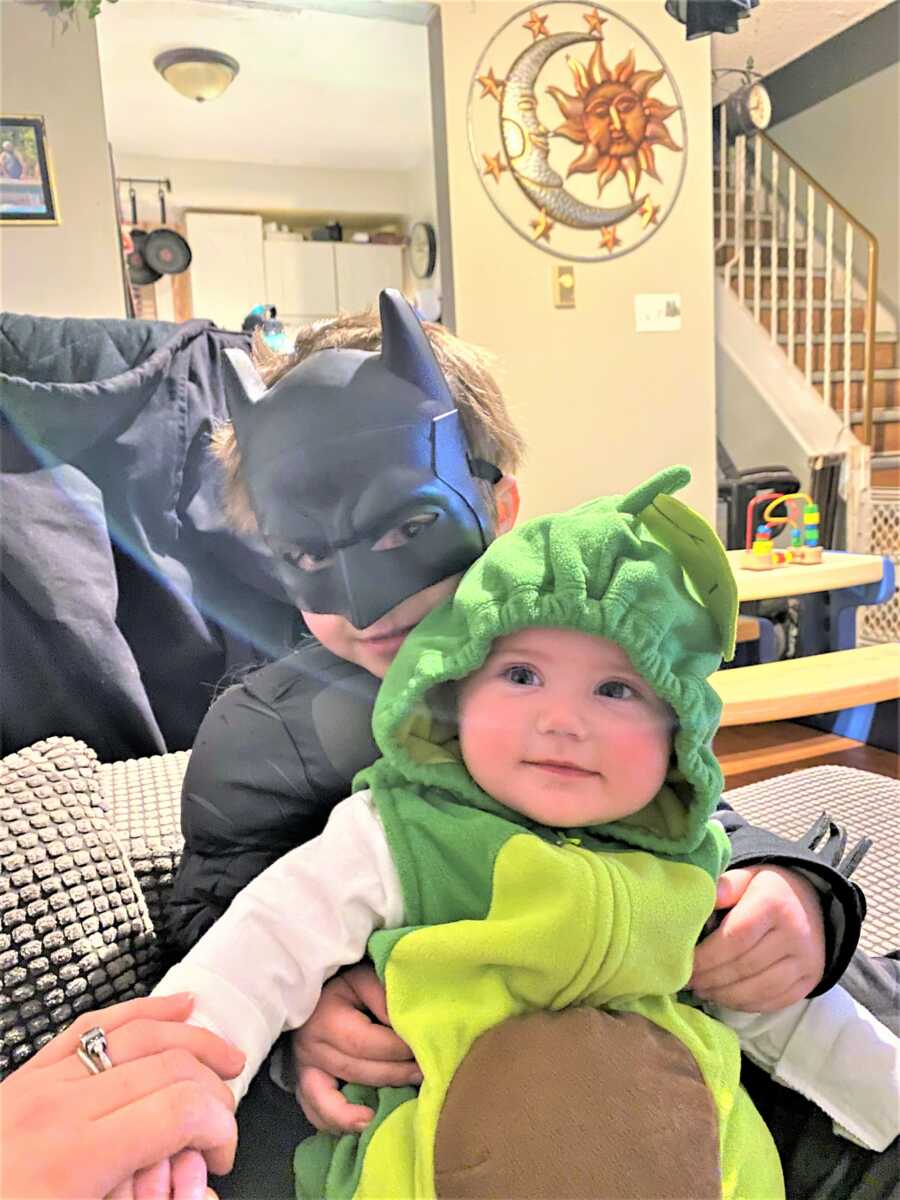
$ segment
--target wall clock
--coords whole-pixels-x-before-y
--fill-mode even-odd
[[[410,236],[409,253],[410,264],[413,274],[420,279],[428,278],[433,274],[436,263],[437,246],[435,230],[429,222],[418,222],[413,225]]]

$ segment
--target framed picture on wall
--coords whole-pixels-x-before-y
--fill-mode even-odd
[[[25,224],[55,225],[60,221],[44,121],[42,116],[21,115],[17,116],[0,116],[0,225]]]

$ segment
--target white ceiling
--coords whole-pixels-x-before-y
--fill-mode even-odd
[[[370,18],[372,12],[405,13],[420,21],[432,5],[413,1],[377,4],[367,0],[165,0],[124,0],[105,6],[97,25],[109,137],[116,153],[327,168],[409,170],[418,165],[431,148],[426,28],[421,24]],[[757,71],[767,75],[891,2],[887,0],[763,0],[733,35],[713,35],[712,52],[714,66],[743,66],[750,55]],[[170,89],[153,69],[152,60],[161,50],[193,45],[225,51],[239,60],[241,71],[232,87],[219,99],[206,105],[189,102]],[[364,12],[366,16],[351,16],[322,8]],[[738,80],[715,93],[720,99]]]
[[[416,166],[431,149],[427,33],[424,26],[297,8],[287,1],[254,5],[212,0],[122,0],[116,5],[105,5],[97,25],[108,132],[115,153],[326,168],[409,170]],[[152,66],[154,57],[163,50],[194,46],[224,51],[239,60],[240,74],[222,98],[203,104],[186,100],[165,83]]]
[[[760,0],[760,5],[739,23],[738,33],[731,35],[712,35],[712,57],[714,67],[743,67],[750,56],[754,61],[754,69],[764,75],[768,75],[889,4],[893,0]],[[731,83],[724,91],[733,91],[736,84]]]

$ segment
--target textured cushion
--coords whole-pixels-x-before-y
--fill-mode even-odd
[[[801,837],[822,811],[847,828],[849,846],[865,834],[874,842],[852,877],[863,890],[867,900],[867,913],[861,932],[860,947],[870,955],[886,955],[900,948],[900,907],[896,902],[897,881],[900,876],[900,839],[897,835],[897,815],[900,810],[900,781],[886,776],[843,766],[821,765],[730,790],[724,797],[746,820],[791,839]]]
[[[152,924],[133,871],[120,846],[101,800],[95,752],[71,738],[49,738],[0,761],[0,1028],[0,1077],[23,1062],[79,1013],[148,992],[147,980],[155,978],[157,955]]]
[[[104,803],[107,807],[113,828],[133,868],[153,923],[161,956],[159,964],[160,972],[174,951],[167,945],[167,907],[184,841],[180,827],[180,806],[182,782],[190,752],[180,751],[168,754],[99,765],[98,776]]]

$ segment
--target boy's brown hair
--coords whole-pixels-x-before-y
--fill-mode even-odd
[[[504,474],[516,471],[524,450],[524,442],[512,421],[500,389],[489,370],[487,354],[454,336],[439,324],[422,323],[458,409],[471,455],[496,465]],[[259,332],[254,335],[253,358],[264,381],[269,387],[304,359],[323,349],[380,350],[381,330],[378,314],[373,311],[353,314],[341,314],[337,318],[302,328],[296,337],[294,353],[281,356],[268,347]],[[245,480],[241,472],[241,455],[231,422],[213,431],[210,449],[225,469],[223,504],[228,522],[239,532],[250,533],[259,531]],[[492,510],[494,493],[490,484],[483,483]]]

